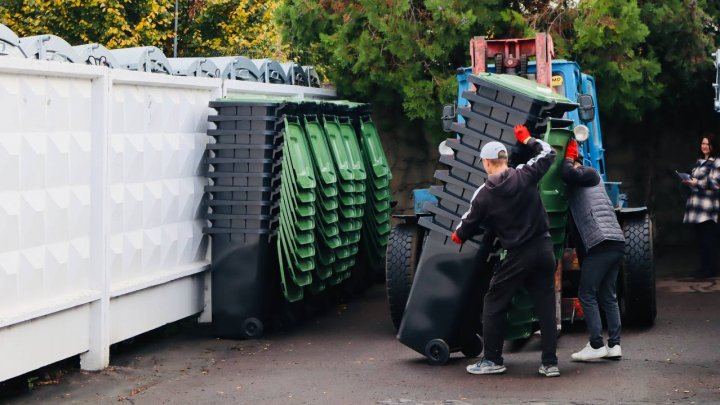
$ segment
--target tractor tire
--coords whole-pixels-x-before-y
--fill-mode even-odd
[[[415,224],[401,224],[393,227],[389,236],[386,255],[386,267],[385,271],[387,295],[391,319],[396,331],[399,328],[414,278],[420,254],[424,232],[422,228]]]
[[[649,217],[646,213],[643,217],[635,218],[628,218],[623,221],[622,229],[626,240],[624,262],[620,279],[622,283],[621,310],[624,322],[630,326],[648,327],[652,325],[656,317],[656,296],[655,273],[653,254],[652,225]]]

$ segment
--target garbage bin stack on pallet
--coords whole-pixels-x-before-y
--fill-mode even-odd
[[[278,296],[288,302],[300,302],[308,293],[315,294],[348,280],[355,269],[361,244],[378,248],[362,252],[376,261],[383,261],[389,226],[389,167],[369,116],[360,117],[358,111],[369,112],[366,105],[352,103],[300,102],[274,98],[270,99],[223,99],[210,104],[220,114],[209,118],[219,127],[207,132],[218,141],[208,145],[210,163],[213,169],[208,176],[213,183],[208,189],[209,218],[212,226],[206,231],[213,235],[212,279],[213,285],[213,318],[219,330],[235,331],[224,336],[255,336],[249,332],[262,328],[262,322],[268,318]],[[244,179],[246,166],[226,166],[230,161],[218,158],[216,150],[244,151],[245,145],[221,146],[229,132],[221,127],[230,129],[236,137],[242,134],[255,137],[253,148],[259,151],[250,162],[241,161],[258,170],[256,175],[264,181],[253,184],[263,196],[261,229],[249,228],[258,222],[245,222],[249,226],[240,231],[224,229],[235,223],[220,222],[218,208],[225,204],[244,207],[246,194],[220,195],[228,190],[217,185],[220,178]],[[238,251],[234,261],[225,260],[222,249],[216,252],[214,238],[227,232],[256,234],[264,235],[262,248],[257,250],[255,238],[248,244],[240,238],[223,239],[227,250]],[[368,144],[373,144],[372,155],[368,155]],[[364,130],[356,133],[354,122]],[[217,203],[230,198],[233,203]],[[232,174],[217,174],[232,170]],[[242,141],[246,138],[227,139]]]
[[[440,285],[444,281],[439,274],[443,273],[452,279],[454,300],[463,302],[458,307],[460,312],[466,312],[467,306],[482,306],[482,294],[478,294],[476,280],[477,276],[468,275],[465,280],[452,271],[461,272],[469,267],[486,267],[475,272],[490,273],[498,258],[499,246],[493,235],[480,234],[461,246],[453,245],[450,236],[461,220],[461,216],[469,209],[473,194],[488,179],[479,155],[482,146],[491,141],[498,141],[521,156],[524,147],[515,144],[514,125],[525,124],[533,135],[549,141],[561,157],[572,132],[559,128],[568,127],[573,122],[561,118],[566,112],[576,108],[576,104],[537,83],[516,76],[485,74],[469,77],[476,90],[463,92],[463,97],[469,101],[469,105],[458,110],[465,122],[454,123],[452,129],[458,136],[447,140],[446,145],[453,150],[453,154],[440,156],[440,162],[448,166],[450,170],[437,170],[434,176],[442,185],[430,187],[430,191],[438,200],[437,205],[426,203],[425,208],[433,215],[420,218],[419,224],[429,230],[421,254],[415,279],[417,284],[422,277],[439,278],[428,284]],[[464,319],[442,320],[443,325],[419,326],[428,322],[418,319],[416,323],[408,312],[422,301],[433,301],[437,304],[443,298],[436,294],[448,294],[440,290],[421,292],[419,286],[413,286],[398,336],[403,343],[433,359],[433,354],[459,350],[473,354],[473,337],[480,325],[468,319],[478,317],[472,313]],[[557,159],[551,171],[540,184],[543,202],[550,212],[551,232],[556,247],[562,249],[567,213],[567,205],[557,169],[561,159]],[[508,340],[528,337],[532,331],[532,323],[536,321],[527,292],[523,288],[513,299],[508,318]],[[461,285],[471,279],[475,286],[469,290]],[[434,276],[422,275],[433,271]]]

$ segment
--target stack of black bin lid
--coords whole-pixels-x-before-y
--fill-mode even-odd
[[[271,279],[275,273],[275,250],[279,212],[280,176],[282,153],[282,121],[278,119],[287,105],[280,102],[258,100],[254,101],[222,100],[209,103],[219,113],[208,118],[217,128],[208,130],[210,141],[207,146],[208,177],[210,184],[206,186],[207,218],[211,225],[203,231],[212,235],[212,315],[216,336],[234,338],[261,336],[263,330],[263,320],[267,319],[271,305]]]
[[[446,145],[453,150],[454,154],[440,157],[440,162],[448,166],[450,170],[437,170],[434,175],[443,185],[430,188],[430,192],[438,198],[438,206],[426,204],[426,208],[433,214],[433,218],[422,218],[420,224],[435,232],[441,231],[448,237],[459,223],[463,214],[469,209],[473,194],[486,180],[487,176],[479,156],[481,148],[488,142],[495,141],[503,143],[508,150],[523,150],[515,145],[514,125],[526,125],[534,137],[542,136],[550,122],[555,129],[572,125],[572,120],[562,119],[565,112],[577,108],[575,103],[544,102],[532,96],[502,85],[503,78],[514,79],[503,75],[486,74],[468,76],[468,80],[475,86],[476,90],[463,92],[463,97],[468,100],[470,106],[459,108],[459,114],[463,116],[465,123],[453,123],[452,130],[458,134],[457,138],[448,139]],[[453,243],[446,239],[443,243]],[[479,235],[475,241],[481,241]]]
[[[480,151],[487,142],[496,141],[503,143],[508,151],[528,149],[523,146],[516,145],[514,127],[520,124],[525,125],[533,136],[542,137],[548,125],[552,124],[552,128],[562,128],[572,124],[570,120],[562,119],[565,112],[576,108],[576,104],[569,102],[559,102],[537,90],[538,85],[517,77],[488,74],[469,76],[468,80],[475,85],[475,91],[464,91],[463,96],[470,104],[458,110],[466,122],[453,124],[452,128],[458,137],[447,140],[446,144],[453,151],[452,155],[441,156],[440,162],[448,166],[450,170],[439,170],[434,173],[441,185],[430,188],[430,192],[438,198],[437,206],[427,203],[425,207],[433,215],[420,218],[419,224],[429,230],[418,265],[418,275],[432,268],[436,274],[460,274],[470,266],[494,266],[496,255],[489,256],[495,248],[494,235],[478,230],[478,234],[462,245],[455,244],[449,239],[465,212],[469,210],[473,195],[488,178],[480,158]],[[458,291],[452,292],[467,305],[482,308],[482,301],[483,291],[488,287],[489,279],[471,280],[472,289],[457,285]],[[466,331],[479,328],[480,324],[459,320],[455,320]],[[413,337],[402,326],[398,336],[412,342]],[[514,338],[515,331],[511,325],[507,339]],[[458,276],[455,284],[462,284],[459,280],[466,281]],[[452,351],[454,343],[448,342]],[[492,271],[482,271],[483,275]]]

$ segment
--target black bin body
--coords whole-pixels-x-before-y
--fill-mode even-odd
[[[490,243],[485,242],[489,235],[483,238],[483,243],[479,244],[469,241],[460,246],[453,243],[447,235],[431,230],[426,238],[406,307],[397,336],[400,342],[421,354],[426,355],[426,347],[431,340],[440,339],[447,344],[451,352],[458,352],[468,345],[472,345],[482,331],[482,323],[481,319],[483,299],[491,276],[491,270],[486,267]]]
[[[262,320],[267,319],[271,309],[271,278],[277,267],[275,249],[275,236],[268,233],[260,234],[258,230],[247,230],[248,233],[240,233],[235,229],[230,233],[214,233],[212,240],[212,266],[211,270],[212,294],[212,316],[215,336],[221,338],[242,339],[256,336],[258,324],[262,329]]]

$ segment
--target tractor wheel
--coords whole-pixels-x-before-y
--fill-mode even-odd
[[[386,286],[391,318],[395,329],[399,328],[415,275],[423,239],[423,229],[415,224],[401,224],[392,228],[388,241],[386,256]]]
[[[622,227],[626,241],[624,261],[621,278],[622,286],[621,310],[624,320],[628,325],[637,326],[652,326],[656,317],[656,296],[655,273],[653,258],[652,224],[647,214],[642,217],[625,219]]]
[[[442,365],[446,363],[449,359],[450,355],[450,349],[448,345],[444,340],[440,339],[433,339],[426,344],[425,350],[425,354],[428,360],[431,365]]]

